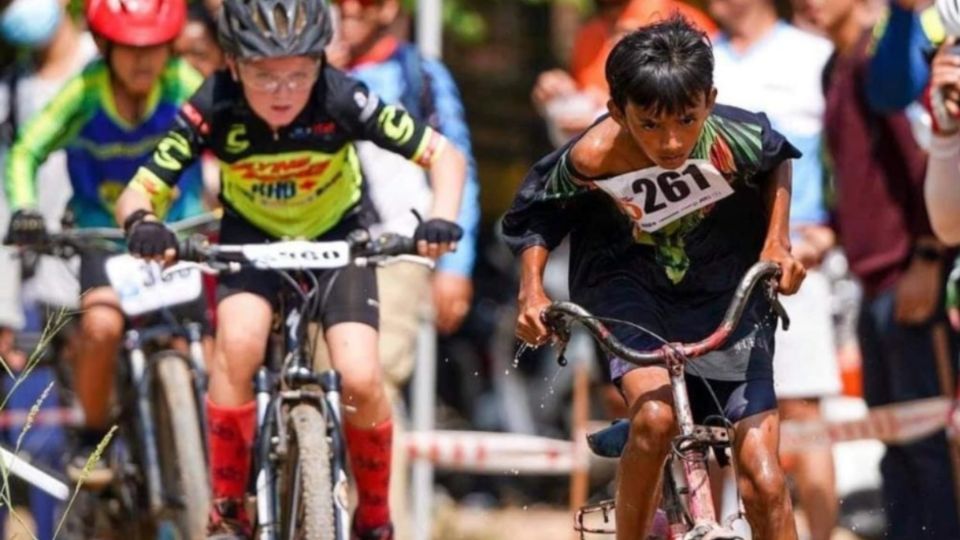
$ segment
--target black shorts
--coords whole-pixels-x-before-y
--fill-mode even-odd
[[[733,424],[757,414],[776,409],[778,404],[773,381],[765,378],[736,382],[707,379],[686,373],[685,378],[687,392],[694,423],[700,425],[724,426],[727,422]],[[617,379],[616,383],[621,392],[620,383],[623,379]]]
[[[341,269],[313,271],[321,290],[327,295],[315,319],[326,328],[345,322],[356,322],[366,324],[376,329],[379,324],[379,309],[376,273],[374,268],[362,268],[351,265]],[[280,294],[286,283],[282,277],[275,272],[246,268],[237,273],[220,275],[218,290],[218,301],[237,293],[245,292],[254,294],[266,300],[276,311]],[[220,232],[220,243],[224,245],[235,244],[266,243],[278,240],[258,229],[232,211],[226,210],[222,221]],[[360,219],[349,215],[333,229],[315,240],[320,241],[342,240],[352,231],[361,227]]]
[[[111,287],[106,271],[106,261],[116,254],[102,249],[89,248],[81,251],[80,257],[79,281],[81,293],[94,288]],[[209,336],[213,336],[213,330],[209,315],[206,294],[201,294],[196,300],[171,308],[172,313],[183,320],[201,323],[203,334]],[[139,326],[149,325],[156,315],[151,314],[136,317],[135,323]],[[125,316],[129,325],[131,321]]]
[[[777,400],[773,380],[764,378],[738,382],[711,380],[688,374],[685,377],[689,400],[695,423],[705,425],[723,425],[720,415],[732,424],[751,416],[777,408]]]

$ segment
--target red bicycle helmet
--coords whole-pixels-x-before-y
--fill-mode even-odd
[[[180,34],[186,19],[186,0],[86,0],[86,16],[91,32],[113,43],[130,46],[145,47],[167,43],[173,40]]]

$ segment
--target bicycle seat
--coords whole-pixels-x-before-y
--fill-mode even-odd
[[[588,445],[594,454],[601,457],[614,458],[619,458],[622,454],[628,439],[630,424],[627,419],[617,419],[609,426],[594,433],[587,436]]]

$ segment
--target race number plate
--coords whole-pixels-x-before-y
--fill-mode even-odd
[[[326,242],[287,241],[256,245],[243,245],[242,254],[258,268],[293,270],[300,269],[322,269],[341,268],[350,263],[350,252],[349,245],[344,241]]]
[[[202,280],[200,272],[194,268],[179,268],[175,266],[164,270],[159,263],[144,260],[128,255],[118,255],[108,259],[106,266],[107,277],[120,298],[122,310],[128,315],[135,316],[190,302],[198,298],[202,293]]]
[[[643,231],[654,232],[687,215],[733,194],[733,189],[716,168],[708,160],[689,160],[681,168],[673,170],[654,167],[595,182],[595,184],[609,194]]]

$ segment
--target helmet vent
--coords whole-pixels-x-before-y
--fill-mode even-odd
[[[277,4],[274,8],[273,12],[274,20],[274,27],[276,31],[276,37],[283,40],[287,39],[290,30],[288,17],[283,5]]]
[[[255,6],[251,10],[251,19],[257,31],[262,35],[270,35],[271,33],[269,24],[264,18],[262,11]]]
[[[307,23],[307,19],[306,10],[302,3],[297,5],[297,6],[293,28],[296,33],[302,32],[305,28]]]

